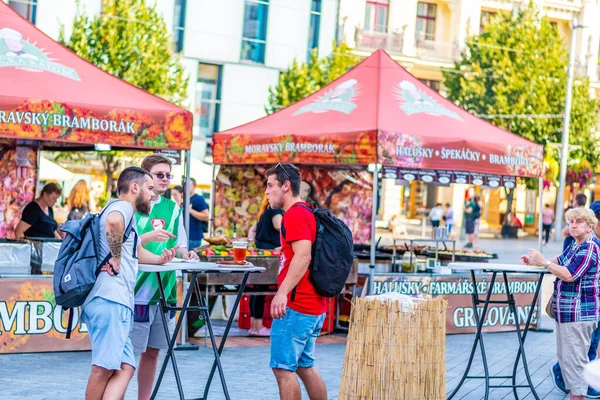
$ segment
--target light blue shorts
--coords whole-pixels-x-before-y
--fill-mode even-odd
[[[104,299],[100,297],[95,297],[91,302],[87,304],[83,310],[83,319],[87,326],[92,347],[92,364],[110,370],[120,370],[123,363],[128,364],[135,368],[136,364],[130,333],[133,323],[133,313],[129,308],[121,304]]]
[[[270,367],[276,369],[282,369],[295,372],[298,367],[305,368],[310,368],[314,366],[315,357],[314,359],[315,343],[323,325],[325,318],[325,314],[317,315],[310,315],[297,312],[289,308],[286,308],[286,315],[281,319],[274,319],[272,323],[271,332],[271,356]]]

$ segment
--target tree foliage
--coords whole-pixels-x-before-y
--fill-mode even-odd
[[[79,56],[89,61],[101,69],[127,82],[181,106],[187,96],[188,78],[178,56],[172,52],[172,38],[163,19],[153,6],[148,6],[145,0],[103,0],[102,14],[91,18],[80,9],[73,22],[70,38],[66,40],[64,26],[60,29],[60,41]],[[106,193],[110,193],[114,175],[123,165],[124,152],[118,151],[96,153],[104,167],[107,177]],[[142,152],[127,152],[128,156],[138,159],[146,154]],[[73,155],[62,153],[56,158],[61,159],[73,159]]]
[[[91,18],[80,9],[73,22],[70,39],[65,39],[64,27],[61,27],[60,41],[79,56],[89,61],[101,69],[125,81],[176,104],[181,105],[186,98],[187,92],[188,78],[178,56],[172,52],[172,36],[168,31],[165,21],[153,6],[147,6],[145,0],[103,0],[102,14]]]
[[[268,104],[265,111],[270,114],[290,105],[308,96],[317,91],[342,75],[358,63],[359,58],[352,54],[352,49],[348,47],[345,43],[341,43],[339,46],[334,42],[331,55],[320,58],[318,56],[318,49],[313,49],[310,59],[305,63],[300,63],[295,59],[289,67],[287,71],[281,73],[277,85],[269,89],[269,93]]]
[[[566,92],[568,52],[561,37],[548,21],[541,18],[531,5],[516,15],[496,15],[479,35],[470,39],[460,61],[456,62],[453,70],[444,73],[448,98],[467,110],[478,115],[535,115],[547,117],[511,118],[497,117],[490,120],[493,124],[525,138],[546,146],[551,143],[561,143],[563,119],[559,117],[564,111]],[[598,114],[598,103],[590,94],[589,80],[586,76],[576,75],[573,88],[570,135],[570,145],[580,145],[581,149],[570,153],[572,158],[595,162],[598,152],[594,136]],[[552,157],[556,157],[556,153],[552,151]]]

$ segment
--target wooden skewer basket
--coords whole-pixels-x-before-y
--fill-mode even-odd
[[[447,300],[440,298],[423,300],[417,299],[411,304],[394,301],[370,300],[355,298],[352,309],[345,357],[340,387],[339,400],[381,400],[385,399],[404,400],[446,400],[446,373],[445,352],[446,316]]]

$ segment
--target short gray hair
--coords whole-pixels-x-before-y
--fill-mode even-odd
[[[598,224],[598,220],[595,214],[591,209],[578,207],[577,208],[573,208],[566,212],[565,217],[566,221],[570,222],[578,219],[585,220],[593,229]]]

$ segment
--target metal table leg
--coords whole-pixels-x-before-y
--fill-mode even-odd
[[[170,358],[172,362],[180,399],[183,400],[185,399],[183,390],[174,352],[175,343],[184,318],[191,299],[192,287],[188,288],[184,301],[183,301],[179,317],[176,324],[175,330],[172,337],[170,337],[166,314],[172,310],[179,309],[176,307],[169,307],[166,303],[166,297],[163,284],[159,273],[157,271],[157,280],[159,285],[160,295],[161,316],[165,333],[168,343],[168,348],[166,356],[163,362],[159,376],[152,393],[151,399],[155,398],[159,389]],[[192,272],[192,279],[196,280],[197,272]]]
[[[514,397],[518,400],[517,387],[521,386],[516,384],[516,375],[520,358],[522,358],[524,365],[524,370],[527,381],[532,394],[536,400],[540,400],[539,399],[532,382],[528,367],[524,348],[524,344],[537,300],[541,287],[544,274],[540,274],[533,300],[528,314],[523,333],[521,333],[519,318],[514,297],[514,296],[510,291],[510,287],[506,272],[503,272],[503,276],[505,283],[507,298],[509,307],[515,318],[516,330],[519,342],[519,347],[513,369],[512,378],[512,386]],[[540,310],[538,310],[539,315]]]
[[[244,275],[242,282],[239,288],[233,308],[228,320],[227,324],[218,349],[214,340],[214,336],[210,327],[211,340],[213,344],[213,349],[215,353],[215,358],[205,388],[202,400],[207,400],[209,391],[216,368],[218,368],[221,381],[226,399],[229,399],[229,396],[224,375],[220,361],[220,356],[224,347],[238,307],[246,285],[249,275],[248,271]],[[208,327],[209,318],[206,321]],[[195,284],[199,286],[197,280]]]
[[[478,344],[479,343],[482,356],[482,361],[484,368],[484,377],[486,386],[485,399],[487,400],[489,396],[489,391],[490,387],[489,380],[490,379],[485,349],[482,334],[482,329],[490,302],[491,295],[494,284],[496,278],[497,272],[493,272],[491,282],[485,298],[484,305],[481,316],[480,317],[477,311],[477,305],[481,303],[477,289],[476,278],[474,270],[471,270],[471,275],[473,283],[472,301],[477,328],[476,335],[471,351],[468,363],[464,373],[458,385],[448,397],[447,400],[451,400],[457,393],[467,378],[482,378],[480,377],[472,377],[468,376]]]

